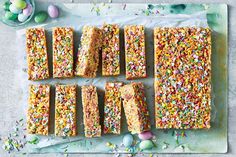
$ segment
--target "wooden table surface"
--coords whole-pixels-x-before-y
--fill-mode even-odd
[[[224,3],[228,4],[229,12],[229,45],[228,43],[229,51],[229,63],[228,67],[229,73],[229,100],[228,133],[228,138],[229,148],[227,154],[200,154],[202,155],[194,154],[163,154],[153,155],[160,157],[162,156],[167,157],[172,157],[179,156],[177,157],[188,156],[195,157],[199,156],[214,157],[236,156],[236,0],[111,0],[54,0],[37,0],[43,2],[43,1],[50,2],[71,2],[76,3],[83,2],[95,2],[130,3],[134,2],[151,3],[212,3]],[[14,74],[16,67],[17,62],[14,56],[17,52],[16,47],[17,42],[15,40],[16,35],[15,33],[15,29],[6,26],[0,23],[0,89],[0,129],[0,135],[6,135],[8,131],[12,129],[16,119],[19,119],[16,108],[19,105],[17,101],[19,97],[18,93],[23,92],[14,86]],[[80,155],[70,154],[69,157],[109,157],[114,156],[107,154],[84,154]],[[36,157],[62,157],[65,155],[59,154],[32,154],[30,155],[25,155],[23,156]],[[0,157],[14,156],[16,157],[21,156],[12,154],[10,155],[0,148]],[[126,155],[120,155],[123,156],[128,156]]]

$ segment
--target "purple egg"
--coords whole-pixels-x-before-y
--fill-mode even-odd
[[[152,132],[150,131],[146,131],[141,133],[137,136],[142,140],[147,140],[152,138],[153,136]]]
[[[24,10],[23,8],[23,14],[26,16],[30,16],[32,13],[32,5],[31,4],[27,4],[27,6]]]
[[[49,5],[48,8],[48,15],[52,18],[57,18],[59,16],[59,12],[58,8],[54,5]]]

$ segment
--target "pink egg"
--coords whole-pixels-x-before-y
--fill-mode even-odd
[[[150,131],[146,131],[144,132],[143,132],[139,134],[138,133],[138,137],[142,140],[147,140],[152,138],[153,136],[152,132]]]
[[[23,8],[23,14],[26,16],[30,16],[32,13],[32,5],[31,4],[27,4],[27,6],[24,10]]]
[[[57,18],[59,16],[59,12],[58,8],[54,5],[49,5],[48,8],[48,15],[52,18]]]

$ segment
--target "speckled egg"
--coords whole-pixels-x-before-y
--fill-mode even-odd
[[[27,6],[24,10],[23,8],[23,14],[26,16],[30,16],[32,13],[32,9],[33,11],[32,6],[31,4],[27,4]]]
[[[48,15],[52,18],[57,18],[59,15],[59,9],[54,5],[49,5],[48,8]]]
[[[146,140],[142,141],[139,145],[139,147],[141,150],[145,150],[152,149],[154,146],[153,142],[150,140]]]
[[[20,9],[22,9],[26,8],[26,4],[27,5],[25,1],[23,0],[14,0],[12,4],[17,8]]]
[[[125,147],[130,147],[133,143],[133,136],[130,134],[126,134],[123,138],[123,143]]]
[[[146,131],[141,133],[137,136],[142,140],[147,140],[152,138],[153,136],[152,132],[150,131]]]
[[[22,13],[18,15],[18,20],[19,22],[23,22],[27,20],[28,16],[27,16]]]
[[[12,4],[9,6],[9,10],[13,13],[16,14],[20,14],[22,11],[22,9],[19,9],[15,7],[16,6]]]

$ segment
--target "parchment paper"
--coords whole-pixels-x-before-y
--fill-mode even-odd
[[[82,26],[87,25],[93,25],[101,27],[103,23],[114,23],[119,25],[121,29],[120,34],[120,38],[121,52],[120,50],[121,75],[117,77],[105,77],[101,76],[101,63],[96,78],[92,79],[88,79],[77,77],[69,79],[51,79],[40,81],[27,81],[27,64],[25,46],[25,29],[17,30],[17,47],[18,45],[17,59],[19,62],[17,69],[15,73],[16,80],[15,84],[21,88],[23,92],[22,94],[22,98],[19,103],[22,107],[24,111],[24,116],[26,116],[27,109],[28,87],[29,84],[35,84],[46,83],[52,85],[52,86],[58,83],[67,84],[77,84],[79,87],[78,100],[77,107],[78,105],[77,113],[78,117],[77,124],[79,133],[77,137],[69,138],[60,138],[56,137],[52,134],[48,137],[40,136],[40,140],[38,144],[33,146],[28,146],[27,152],[63,152],[63,147],[59,144],[69,142],[68,144],[76,143],[69,147],[67,152],[107,152],[108,150],[103,144],[108,140],[118,144],[121,140],[120,136],[110,135],[102,136],[104,137],[85,140],[84,138],[82,120],[82,109],[80,87],[83,85],[87,85],[91,84],[96,86],[98,89],[100,114],[101,116],[101,124],[103,119],[103,106],[104,86],[106,81],[122,81],[126,83],[130,82],[125,79],[124,49],[123,28],[126,25],[136,24],[145,26],[146,53],[147,65],[147,71],[148,77],[144,79],[132,80],[135,81],[140,81],[144,83],[145,87],[148,106],[149,111],[150,111],[152,127],[154,130],[154,99],[153,76],[154,71],[153,66],[154,55],[153,52],[153,27],[208,27],[205,11],[197,14],[187,15],[182,14],[155,16],[136,16],[132,15],[124,16],[102,16],[82,17],[78,15],[67,13],[58,19],[42,25],[34,26],[37,27],[44,27],[46,30],[49,58],[50,72],[52,75],[52,39],[51,34],[52,27],[57,27],[62,26],[69,27],[73,27],[75,31],[74,34],[75,43],[74,41],[75,48],[74,50],[76,54],[80,41]],[[51,111],[51,130],[53,134],[54,122],[54,104],[52,104]],[[122,117],[122,133],[128,132],[123,112]],[[77,143],[69,141],[84,141],[76,146]],[[214,120],[215,114],[215,110],[212,115],[212,120]],[[91,147],[89,142],[97,143]],[[27,138],[31,139],[31,135],[27,135]],[[51,96],[54,97],[54,91]],[[49,146],[55,146],[52,148]]]

